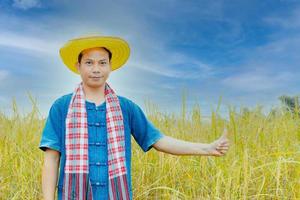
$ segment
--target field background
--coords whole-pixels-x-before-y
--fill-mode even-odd
[[[227,126],[230,136],[231,148],[225,157],[183,156],[176,156],[155,151],[154,149],[145,154],[139,147],[132,137],[132,179],[134,199],[144,200],[149,199],[300,199],[300,117],[282,108],[278,108],[267,114],[263,113],[261,105],[251,109],[243,109],[237,110],[229,105],[229,114],[228,119],[222,118],[218,112],[219,107],[212,111],[210,120],[204,120],[199,106],[195,105],[190,114],[186,110],[185,101],[183,101],[181,115],[161,113],[155,105],[148,102],[146,112],[149,118],[163,133],[177,138],[195,142],[211,142],[220,136],[224,127]],[[41,192],[41,172],[43,161],[43,154],[38,147],[45,120],[41,118],[35,102],[32,98],[32,111],[25,114],[20,112],[15,101],[12,102],[12,116],[0,112],[0,199],[31,199],[42,199]]]

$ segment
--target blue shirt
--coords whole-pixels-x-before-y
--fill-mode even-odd
[[[86,106],[88,126],[89,142],[88,148],[89,162],[89,174],[92,185],[92,188],[94,199],[108,199],[108,164],[107,143],[106,114],[106,102],[104,102],[100,105],[96,106],[95,103],[86,100]],[[164,136],[146,117],[141,108],[132,101],[124,97],[117,95],[119,100],[124,120],[125,146],[126,165],[128,174],[130,195],[132,200],[131,169],[131,134],[135,140],[144,152],[149,151],[154,143]],[[49,148],[60,152],[60,156],[59,177],[57,187],[57,194],[58,200],[62,199],[62,190],[64,173],[65,159],[65,121],[72,93],[59,97],[52,105],[43,130],[39,148],[44,151]]]

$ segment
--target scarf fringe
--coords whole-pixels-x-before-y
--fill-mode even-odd
[[[65,173],[64,184],[62,195],[62,199],[65,200],[91,200],[93,199],[92,192],[92,188],[89,176],[89,174],[85,173]]]

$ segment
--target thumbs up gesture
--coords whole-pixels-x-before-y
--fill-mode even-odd
[[[209,144],[208,153],[208,155],[215,156],[224,156],[228,150],[229,149],[229,145],[228,132],[226,128],[224,128],[222,136],[220,138]]]

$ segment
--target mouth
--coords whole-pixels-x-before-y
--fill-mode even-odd
[[[91,76],[93,77],[88,77],[94,79],[99,79],[104,77],[102,76]]]

